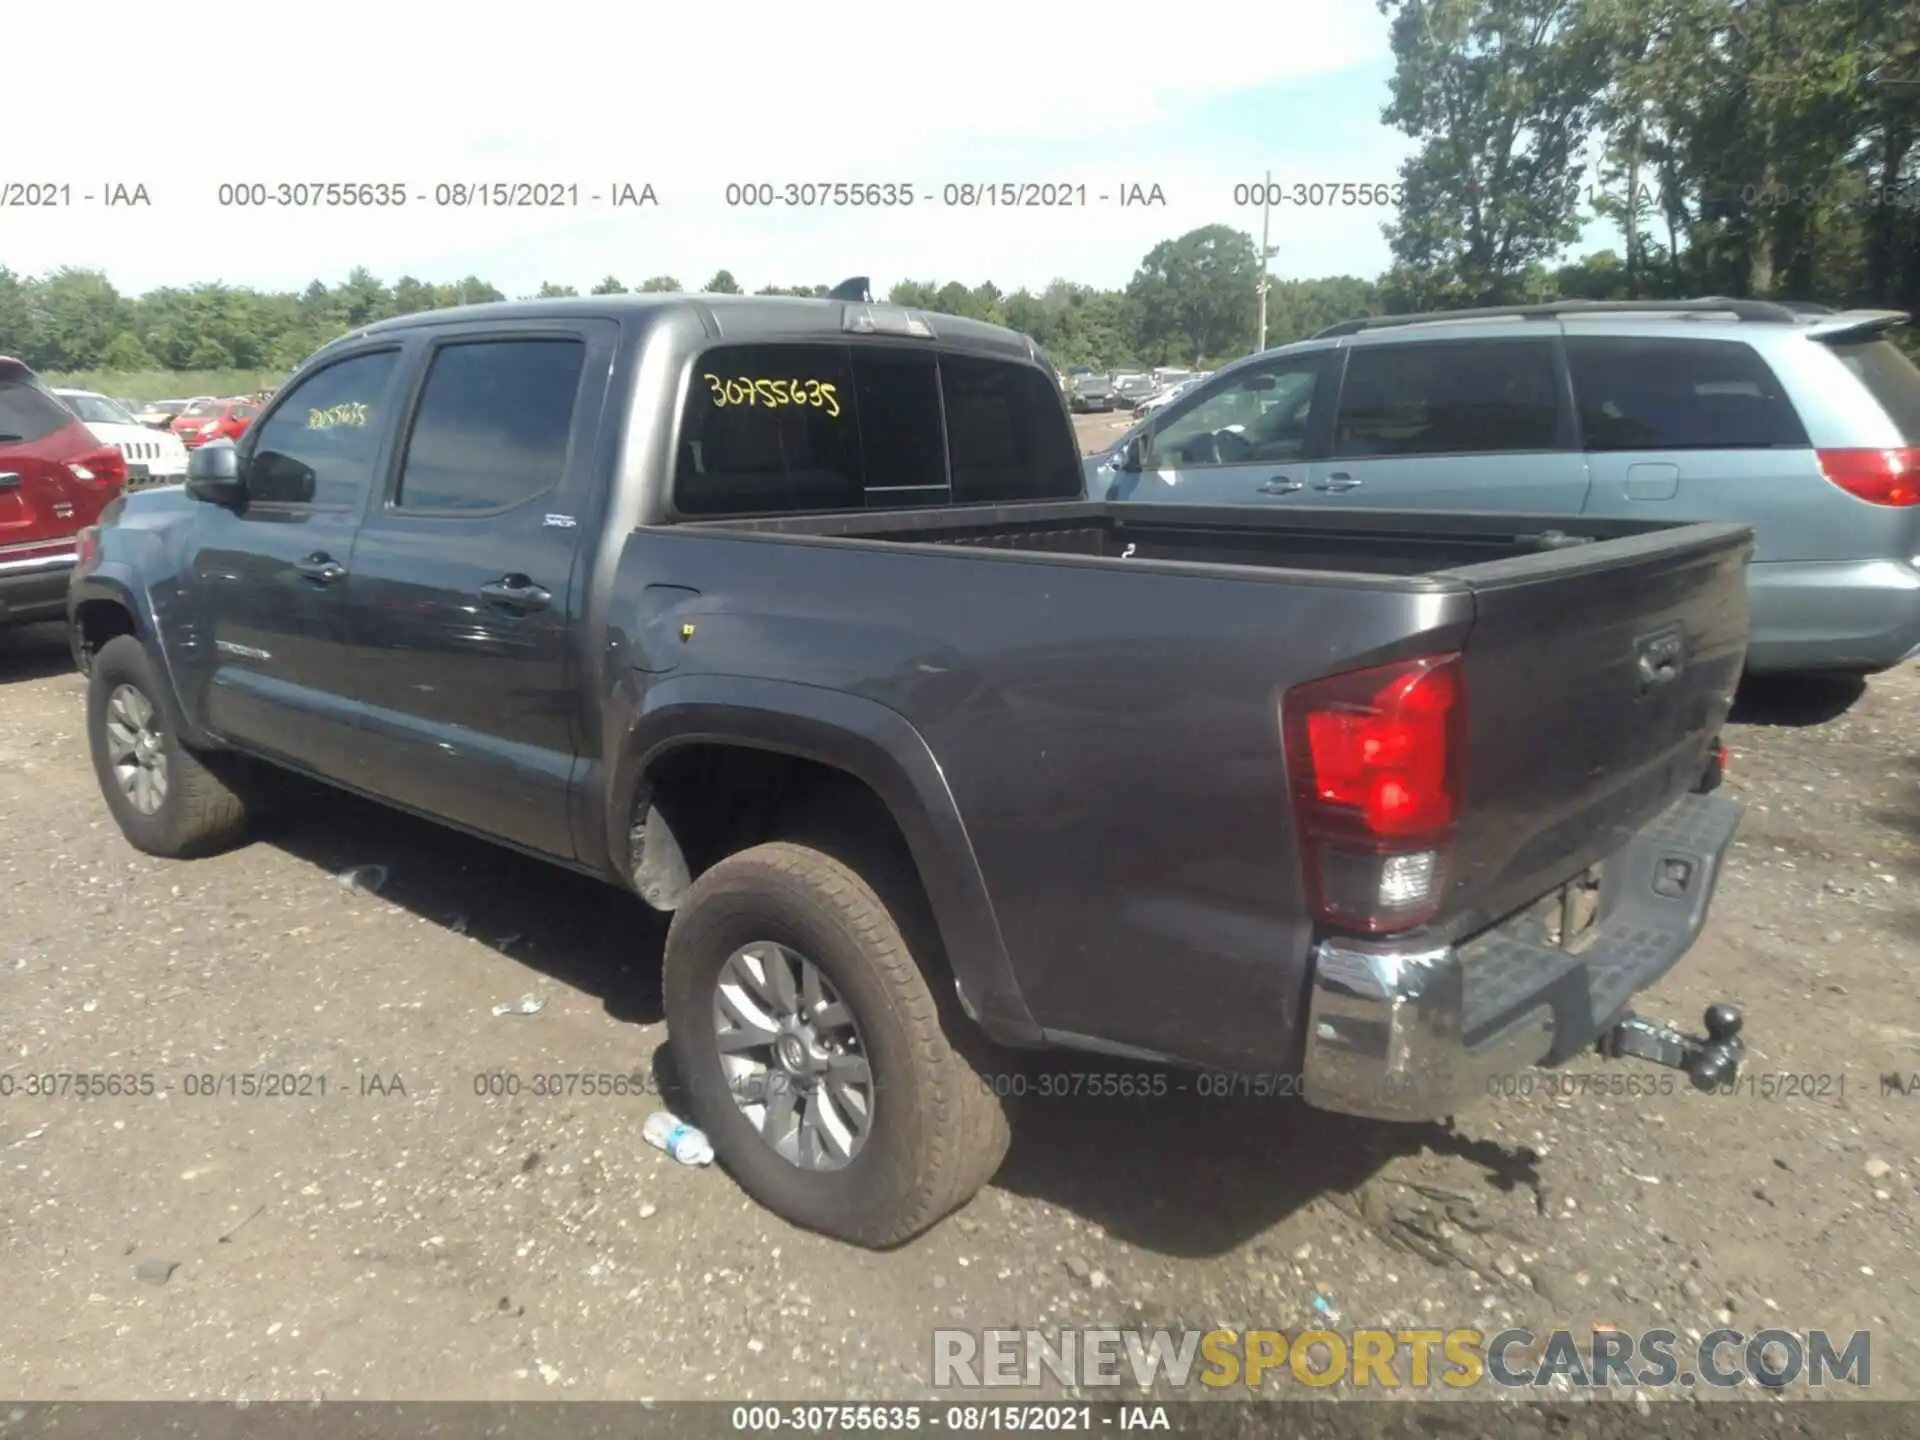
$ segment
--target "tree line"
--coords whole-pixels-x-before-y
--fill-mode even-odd
[[[1269,282],[1267,343],[1281,344],[1353,316],[1565,298],[1628,299],[1715,295],[1885,306],[1920,313],[1920,0],[1381,0],[1397,64],[1381,119],[1416,142],[1401,171],[1405,202],[1385,230],[1392,259],[1385,274]],[[387,316],[507,297],[477,276],[446,285],[403,275],[389,284],[363,268],[293,294],[206,283],[125,296],[101,272],[73,269],[27,278],[0,267],[0,349],[46,371],[286,370],[334,335]],[[905,281],[891,287],[889,301],[1006,324],[1033,335],[1061,365],[1219,364],[1254,347],[1262,257],[1250,233],[1217,223],[1156,244],[1124,287],[1109,290],[1061,278],[1037,291],[951,281]],[[1577,237],[1597,217],[1619,227],[1621,246],[1569,259]],[[660,274],[631,287],[609,274],[590,293],[686,290],[679,278]],[[713,294],[741,292],[724,268],[699,288]],[[769,286],[756,294],[821,295],[826,286]],[[1307,221],[1277,211],[1280,233]],[[576,293],[549,282],[539,296]]]

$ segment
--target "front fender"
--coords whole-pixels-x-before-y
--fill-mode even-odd
[[[938,763],[921,734],[899,712],[865,697],[794,682],[714,675],[661,678],[647,688],[613,772],[606,818],[608,854],[624,854],[627,824],[644,775],[655,760],[677,746],[700,742],[745,745],[797,756],[844,771],[867,784],[886,805],[904,835],[921,878],[952,967],[988,1036],[1004,1044],[1038,1044],[1043,1037],[1025,1004],[1012,969],[987,887],[962,819]]]
[[[168,690],[165,698],[186,741],[200,749],[214,746],[183,702],[153,597],[132,567],[121,561],[104,558],[83,573],[77,573],[70,584],[67,607],[70,642],[77,667],[84,673],[89,669],[80,626],[81,608],[89,602],[111,603],[126,612],[134,622],[135,634],[153,659]]]

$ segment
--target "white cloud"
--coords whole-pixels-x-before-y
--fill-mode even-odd
[[[666,271],[696,285],[723,264],[748,284],[835,281],[850,271],[1040,283],[1055,273],[1118,284],[1150,244],[1198,224],[1237,219],[1226,196],[1239,172],[1213,145],[1178,153],[1149,144],[1157,129],[1233,93],[1334,72],[1381,57],[1385,29],[1370,0],[1288,5],[1260,21],[1107,4],[1093,8],[980,0],[962,7],[786,0],[619,8],[570,0],[489,8],[352,0],[312,7],[259,7],[159,25],[148,3],[100,0],[88,7],[83,90],[62,67],[12,67],[8,79],[11,138],[0,179],[69,182],[78,203],[66,209],[6,213],[1,261],[24,271],[96,265],[127,289],[203,280],[289,286],[359,265],[442,280],[473,271],[515,293],[548,278],[584,286],[609,271],[630,282]],[[920,203],[900,212],[746,212],[723,203],[727,180],[910,180],[937,201],[944,182],[993,178],[1082,181],[1095,194],[1129,180],[1162,185],[1166,210],[967,211]],[[217,203],[222,182],[403,181],[413,199],[395,211],[237,210]],[[435,183],[500,179],[578,184],[579,208],[508,211],[435,207]],[[44,9],[24,19],[23,54],[53,54],[76,43],[70,18]],[[1313,136],[1272,136],[1276,158],[1366,166],[1390,179],[1390,158],[1312,156]],[[109,211],[77,199],[113,180],[146,184],[152,208]],[[619,212],[585,198],[621,180],[654,185],[659,208]],[[1350,215],[1312,230],[1376,247],[1377,217]],[[152,76],[175,99],[154,103]],[[123,104],[110,77],[129,77]]]

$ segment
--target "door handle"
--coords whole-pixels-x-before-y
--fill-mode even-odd
[[[1345,472],[1332,474],[1323,480],[1313,482],[1316,490],[1342,492],[1357,488],[1363,483]]]
[[[336,583],[348,574],[346,567],[334,561],[325,553],[316,553],[296,563],[294,568],[303,576],[316,583],[326,585]]]
[[[550,592],[523,575],[511,574],[481,587],[480,594],[486,602],[498,608],[518,612],[531,612],[545,609],[552,602]]]
[[[1304,488],[1302,483],[1292,480],[1285,476],[1276,476],[1256,487],[1259,494],[1284,494],[1296,492]]]

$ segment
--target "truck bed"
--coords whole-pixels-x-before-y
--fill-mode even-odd
[[[1574,520],[1453,512],[1395,512],[1300,509],[1249,512],[1248,508],[1076,502],[833,514],[702,522],[683,527],[901,544],[963,546],[1031,553],[1038,556],[1159,566],[1206,566],[1316,573],[1345,582],[1395,577],[1470,584],[1547,571],[1569,575],[1594,565],[1613,566],[1648,548],[1668,553],[1690,541],[1714,549],[1744,527],[1719,524],[1677,527],[1669,522],[1584,517]],[[1565,553],[1608,541],[1641,541],[1576,557]],[[1551,556],[1549,564],[1511,564]]]
[[[641,525],[628,536],[606,614],[615,661],[650,674],[655,705],[713,678],[748,676],[877,701],[923,738],[961,819],[1033,1018],[1051,1034],[1093,1036],[1204,1063],[1271,1061],[1297,1036],[1303,958],[1313,942],[1280,732],[1283,697],[1315,679],[1419,656],[1462,655],[1465,706],[1463,798],[1441,906],[1424,933],[1439,944],[1473,937],[1617,852],[1699,778],[1741,671],[1746,641],[1746,527],[1340,511],[1274,513],[1080,502]],[[1640,671],[1672,641],[1684,658],[1651,686]],[[1208,1055],[1181,1051],[1196,1034],[1208,1036]]]

